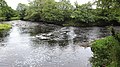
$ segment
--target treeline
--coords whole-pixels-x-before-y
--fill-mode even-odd
[[[51,23],[56,24],[64,25],[81,26],[98,26],[115,25],[120,25],[120,11],[119,13],[120,9],[119,7],[120,1],[118,0],[97,0],[93,3],[88,2],[88,3],[80,5],[76,2],[75,1],[75,5],[72,5],[69,0],[61,0],[58,2],[57,2],[54,0],[34,0],[28,4],[30,5],[28,6],[24,4],[19,4],[17,10],[19,11],[21,18],[22,19],[32,21],[39,21]],[[93,5],[96,5],[96,9],[93,9]]]
[[[59,0],[59,2],[57,2],[54,0],[32,0],[28,5],[19,3],[16,11],[12,9],[6,5],[3,6],[6,7],[6,9],[4,9],[2,5],[0,9],[0,17],[4,18],[8,20],[11,19],[15,19],[10,17],[16,17],[22,20],[33,21],[44,22],[56,24],[67,26],[67,25],[78,26],[98,26],[115,25],[120,25],[120,8],[120,1],[118,0],[95,0],[95,2],[91,3],[90,2],[81,5],[76,2],[75,3],[74,5],[71,4],[69,0]],[[94,5],[96,5],[96,8],[93,8]]]
[[[92,5],[93,4],[89,3],[81,5],[79,5],[76,1],[75,5],[72,5],[69,0],[61,0],[58,2],[57,2],[54,0],[35,0],[29,3],[29,6],[28,6],[24,4],[19,4],[17,8],[17,12],[18,10],[21,16],[22,21],[23,20],[36,21],[40,21],[50,23],[62,25],[67,25],[78,26],[82,26],[86,25],[87,26],[94,23],[95,21],[96,16],[95,18],[94,8],[93,10]]]
[[[11,20],[14,18],[19,16],[19,15],[16,10],[14,10],[10,7],[9,7],[5,1],[6,0],[0,0],[0,21],[4,21],[8,20],[6,21]]]

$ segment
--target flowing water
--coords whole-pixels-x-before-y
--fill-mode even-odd
[[[9,22],[5,22],[13,25],[12,29],[6,33],[2,33],[0,39],[0,67],[91,67],[90,60],[90,59],[92,56],[92,52],[90,47],[90,42],[96,39],[111,35],[109,33],[109,32],[106,27],[63,27],[55,25],[49,24],[36,23],[21,21],[11,21]],[[115,28],[119,30],[120,27],[117,27]],[[2,35],[2,34],[8,34],[3,36]]]

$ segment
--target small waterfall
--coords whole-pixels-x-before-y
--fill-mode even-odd
[[[89,33],[88,38],[89,43],[90,42],[93,41],[98,38],[100,33],[100,29],[97,27],[92,27],[94,28],[87,33]]]
[[[69,32],[66,34],[68,34],[68,38],[69,42],[68,40],[69,46],[73,47],[74,43],[74,39],[76,36],[75,31],[74,33],[74,28],[73,27],[69,27]]]
[[[74,29],[75,28],[71,27],[69,29],[70,32],[68,32],[68,38],[69,40],[73,40],[76,36],[75,31],[74,33]]]

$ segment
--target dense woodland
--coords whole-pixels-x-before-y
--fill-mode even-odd
[[[120,10],[119,6],[120,2],[119,0],[96,0],[96,1],[92,3],[88,2],[89,3],[83,4],[81,5],[76,2],[72,5],[69,0],[61,0],[58,2],[57,2],[54,0],[35,0],[31,1],[28,5],[26,4],[18,4],[18,6],[15,11],[10,7],[9,7],[5,1],[6,0],[0,0],[0,21],[7,20],[13,20],[17,19],[29,21],[33,21],[44,22],[56,24],[67,26],[67,25],[78,26],[98,26],[115,25],[120,25]],[[96,8],[94,8],[92,7],[96,5]]]

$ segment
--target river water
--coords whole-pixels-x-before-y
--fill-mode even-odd
[[[91,59],[93,53],[92,52],[90,47],[90,42],[96,39],[111,35],[109,33],[109,32],[106,27],[63,27],[55,25],[49,24],[44,24],[40,23],[40,24],[33,22],[35,23],[23,21],[18,20],[20,21],[13,21],[5,22],[12,24],[12,29],[6,33],[2,33],[4,34],[8,34],[1,37],[0,38],[0,67],[91,67],[90,61],[90,57]],[[119,30],[120,27],[114,27]]]

